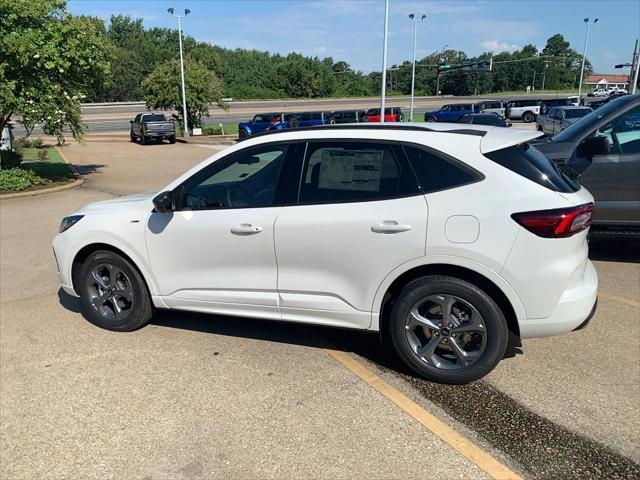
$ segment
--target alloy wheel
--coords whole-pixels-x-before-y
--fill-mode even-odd
[[[436,368],[450,370],[458,370],[471,366],[482,356],[487,342],[487,335],[485,323],[479,311],[465,300],[456,296],[446,294],[429,296],[422,299],[413,306],[405,322],[405,333],[410,347],[414,355],[422,362]]]
[[[134,293],[132,284],[130,280],[123,270],[116,266],[108,263],[104,263],[96,266],[92,269],[88,280],[89,284],[88,288],[90,303],[93,309],[103,318],[110,321],[124,321],[131,313],[134,302]]]

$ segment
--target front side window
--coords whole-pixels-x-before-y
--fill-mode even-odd
[[[630,110],[602,127],[596,132],[596,136],[606,138],[609,144],[609,152],[612,154],[636,154],[640,153],[640,105]]]
[[[273,115],[256,115],[254,118],[254,123],[270,123],[273,119]]]
[[[406,164],[396,154],[392,145],[376,143],[334,141],[328,142],[309,143],[304,166],[299,198],[301,204],[318,203],[335,203],[369,201],[410,195],[420,193],[415,177]]]
[[[188,210],[223,209],[228,208],[248,208],[273,206],[277,187],[288,147],[287,145],[272,145],[258,147],[233,154],[229,157],[219,160],[188,181],[182,188],[181,199],[182,208]]]

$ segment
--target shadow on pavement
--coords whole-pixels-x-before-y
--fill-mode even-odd
[[[106,166],[103,164],[73,164],[73,166],[80,175],[84,176],[92,174],[101,173],[101,169]]]
[[[589,256],[591,260],[634,263],[640,263],[640,234],[636,235],[616,235],[597,232],[593,232],[589,238]]]

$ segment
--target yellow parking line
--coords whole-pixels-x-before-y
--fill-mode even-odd
[[[620,303],[634,307],[640,308],[640,302],[624,297],[613,295],[599,291],[598,294],[599,297],[614,301]]]
[[[439,438],[483,470],[494,479],[507,480],[521,480],[521,477],[443,422],[428,412],[418,404],[387,383],[346,352],[325,349],[329,354],[401,409],[423,425]]]

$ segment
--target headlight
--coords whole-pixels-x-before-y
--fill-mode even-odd
[[[81,219],[83,218],[83,215],[72,215],[74,216],[70,216],[63,218],[59,228],[59,233],[61,233],[69,229]]]

